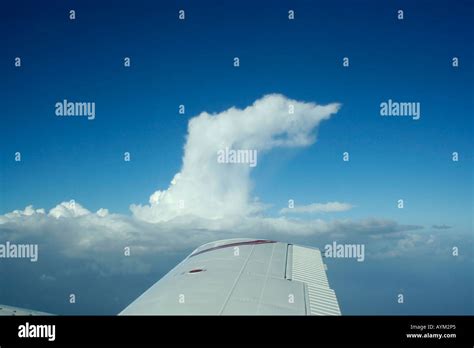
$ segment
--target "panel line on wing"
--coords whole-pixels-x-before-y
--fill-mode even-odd
[[[241,276],[255,249],[255,245],[254,243],[250,252],[240,270],[239,273],[234,281],[234,282],[229,293],[226,298],[219,312],[219,315],[222,315],[223,312],[235,288]]]

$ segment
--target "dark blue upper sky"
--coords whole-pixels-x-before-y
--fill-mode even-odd
[[[0,8],[0,91],[2,98],[0,141],[0,214],[31,205],[47,209],[73,198],[92,211],[104,207],[114,212],[128,213],[130,203],[146,203],[150,194],[159,188],[165,189],[175,173],[180,170],[188,119],[203,111],[220,112],[232,106],[245,107],[267,93],[281,93],[291,98],[319,103],[340,102],[343,106],[335,116],[321,125],[317,143],[305,149],[279,150],[262,158],[252,176],[256,183],[254,194],[264,202],[274,204],[273,213],[285,206],[290,197],[303,204],[332,201],[349,202],[357,207],[339,216],[350,218],[382,217],[395,219],[401,223],[426,225],[446,224],[465,234],[472,228],[473,68],[473,1],[272,1],[270,6],[268,1],[47,1],[20,1],[2,1]],[[96,118],[92,121],[82,118],[59,118],[55,116],[55,103],[63,100],[96,102]],[[379,115],[379,104],[387,99],[421,103],[421,118],[384,118]],[[396,200],[405,199],[407,209],[397,210]],[[343,151],[351,152],[349,164],[341,160]],[[22,57],[22,68],[14,68],[14,57]],[[180,8],[186,11],[186,21],[177,20]],[[186,104],[186,115],[177,114],[179,104]],[[123,67],[123,57],[131,57],[131,68]],[[350,57],[350,68],[342,67],[342,57]],[[133,161],[124,163],[122,154],[129,151]],[[68,17],[70,8],[76,10],[76,20],[70,21]],[[459,152],[460,162],[450,160],[453,150]],[[22,153],[22,163],[13,162],[16,151]],[[404,9],[404,21],[397,20],[397,9]],[[233,68],[233,57],[240,57],[240,68]],[[459,68],[452,68],[452,57],[459,57]],[[295,10],[295,20],[288,21],[289,9]]]

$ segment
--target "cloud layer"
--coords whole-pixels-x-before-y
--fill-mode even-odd
[[[230,219],[207,219],[187,216],[165,222],[151,223],[128,216],[117,214],[103,214],[102,209],[94,213],[81,206],[80,203],[62,202],[47,213],[42,209],[35,209],[31,206],[0,216],[0,225],[1,241],[9,241],[17,243],[38,243],[40,252],[39,260],[45,255],[82,260],[87,268],[95,268],[104,273],[139,273],[149,271],[158,257],[176,252],[189,252],[201,244],[220,239],[243,237],[268,238],[292,242],[303,241],[307,244],[319,245],[336,240],[347,240],[375,245],[374,250],[394,244],[401,240],[413,240],[412,234],[423,227],[415,225],[401,225],[392,220],[376,219],[326,221],[321,219],[310,220],[264,217],[249,217]],[[130,248],[131,257],[125,256],[124,251],[125,247]],[[428,236],[417,239],[421,242],[433,237]]]

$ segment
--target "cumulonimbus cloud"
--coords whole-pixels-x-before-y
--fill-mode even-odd
[[[135,218],[150,222],[167,221],[180,216],[189,215],[209,219],[227,218],[234,216],[248,216],[261,210],[263,206],[251,198],[251,185],[250,174],[251,166],[243,164],[221,163],[217,161],[217,153],[223,149],[246,150],[256,151],[259,156],[274,148],[281,147],[304,147],[315,143],[317,128],[321,121],[328,119],[339,110],[340,105],[336,103],[321,105],[293,100],[278,94],[271,94],[263,97],[244,109],[232,108],[216,114],[202,113],[189,121],[187,138],[185,146],[181,171],[175,175],[168,189],[157,191],[150,196],[149,205],[130,205]]]

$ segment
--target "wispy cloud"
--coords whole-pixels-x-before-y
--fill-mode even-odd
[[[321,213],[340,212],[347,211],[353,208],[353,205],[347,203],[333,202],[329,202],[327,203],[314,203],[307,205],[296,205],[292,208],[287,207],[280,210],[280,214],[287,214],[292,213],[296,214],[307,213]]]
[[[433,227],[431,228],[440,230],[451,229],[452,227],[453,226],[445,225],[446,224],[437,225],[436,224],[431,226]]]

